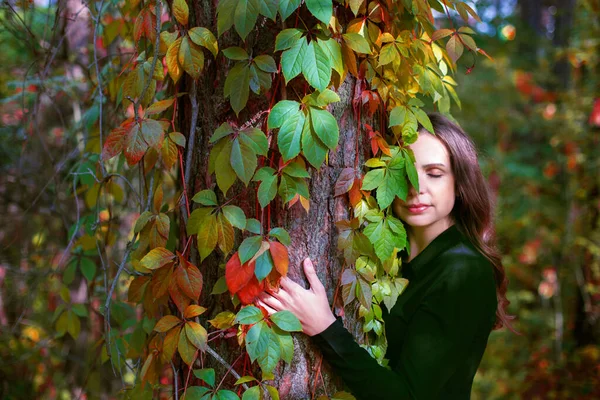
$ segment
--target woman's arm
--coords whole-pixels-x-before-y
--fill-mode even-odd
[[[485,270],[478,260],[465,259],[445,266],[445,274],[431,288],[426,299],[415,313],[408,327],[400,360],[391,370],[381,366],[370,356],[368,352],[357,344],[353,337],[343,326],[342,321],[338,319],[312,338],[322,351],[325,358],[358,399],[433,399],[441,397],[441,391],[455,371],[458,364],[464,362],[470,352],[475,336],[489,334],[491,318],[496,311],[490,301],[490,290],[494,291],[492,271]],[[303,292],[299,291],[293,296],[283,295],[283,302],[265,295],[261,305],[270,307],[269,311],[284,309],[305,314],[297,315],[303,324],[318,316],[323,311],[323,299],[316,300],[306,295],[306,306],[295,304],[288,308],[290,299],[296,299],[299,303],[304,304]],[[311,280],[312,290],[321,285]],[[312,269],[305,264],[305,271]],[[321,296],[326,299],[324,288]],[[319,330],[311,325],[309,329]],[[331,313],[326,301],[327,311]],[[323,322],[316,322],[319,327]],[[320,289],[313,292],[320,293]]]

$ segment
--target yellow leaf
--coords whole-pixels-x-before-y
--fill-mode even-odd
[[[178,152],[176,144],[171,140],[167,136],[161,149],[163,161],[166,169],[170,170],[176,162],[178,157]]]
[[[182,38],[177,38],[169,47],[166,54],[166,61],[169,74],[174,82],[175,84],[179,80],[183,72],[178,60],[178,56],[182,40]]]
[[[200,315],[206,311],[206,308],[198,305],[189,305],[186,309],[184,313],[184,318],[189,319],[189,318],[193,318],[199,315]]]
[[[218,314],[215,318],[207,321],[213,326],[218,329],[225,329],[229,328],[234,325],[235,316],[236,315],[229,311],[225,311]]]
[[[183,321],[177,317],[173,315],[168,315],[166,316],[165,316],[159,320],[154,328],[154,331],[159,332],[166,332],[170,330],[177,325]]]
[[[207,332],[205,328],[199,324],[192,321],[188,321],[185,325],[185,329],[187,338],[195,347],[202,351],[206,350],[207,344]]]
[[[178,347],[179,354],[180,354],[182,359],[187,365],[191,365],[195,359],[197,350],[194,346],[188,339],[186,334],[186,330],[182,329],[179,334]]]
[[[201,48],[193,42],[187,36],[182,39],[178,55],[178,59],[179,63],[186,72],[195,79],[198,79],[203,68],[204,64],[204,56]]]
[[[178,326],[168,331],[164,338],[161,357],[161,361],[164,363],[171,361],[174,355],[177,348],[178,340],[182,327]]]
[[[183,25],[187,25],[188,23],[189,12],[189,8],[185,0],[173,0],[173,13],[178,22]]]

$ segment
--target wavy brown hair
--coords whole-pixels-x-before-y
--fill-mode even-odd
[[[436,113],[429,113],[435,136],[443,143],[449,153],[451,168],[454,174],[456,195],[455,204],[451,214],[457,227],[466,235],[471,242],[493,265],[498,305],[494,330],[505,327],[518,334],[509,322],[516,317],[507,314],[506,309],[510,303],[506,297],[508,281],[496,243],[494,224],[494,207],[490,190],[479,165],[476,147],[471,139],[459,126],[440,114]],[[422,133],[429,132],[420,124],[417,132]]]

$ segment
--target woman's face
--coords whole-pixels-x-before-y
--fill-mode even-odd
[[[434,136],[428,133],[420,133],[417,141],[410,146],[415,155],[417,171],[419,180],[419,193],[411,186],[406,202],[397,197],[393,204],[394,213],[411,227],[430,228],[436,231],[443,231],[452,224],[451,212],[455,202],[455,185],[453,173],[451,169],[448,151],[442,142]]]

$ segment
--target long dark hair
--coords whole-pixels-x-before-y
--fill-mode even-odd
[[[436,113],[429,113],[435,136],[445,145],[450,157],[451,168],[454,174],[456,199],[454,207],[451,213],[456,225],[471,242],[493,265],[498,305],[494,330],[505,327],[518,334],[509,322],[516,317],[506,314],[506,308],[510,303],[506,297],[508,282],[504,268],[501,262],[501,256],[496,244],[494,224],[494,207],[491,194],[478,162],[477,152],[473,141],[459,126],[440,114]],[[419,125],[418,132],[423,133],[428,132],[423,126]]]

